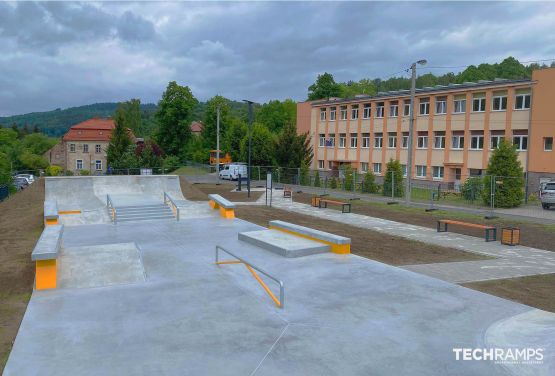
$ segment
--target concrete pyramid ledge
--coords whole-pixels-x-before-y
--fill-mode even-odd
[[[330,246],[325,244],[276,230],[260,230],[256,231],[242,232],[238,234],[238,239],[272,252],[288,258],[308,256],[309,255],[328,252],[330,251]]]

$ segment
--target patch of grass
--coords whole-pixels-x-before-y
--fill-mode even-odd
[[[190,166],[184,166],[172,172],[172,174],[181,175],[205,175],[209,173],[208,169],[206,169]]]

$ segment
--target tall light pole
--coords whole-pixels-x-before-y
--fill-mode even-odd
[[[408,146],[407,167],[407,174],[405,194],[405,199],[406,203],[410,203],[411,199],[412,180],[412,165],[413,143],[414,125],[415,117],[414,108],[415,96],[416,74],[416,65],[423,65],[427,63],[427,61],[423,59],[411,64],[411,81],[410,104],[409,134],[408,142]]]
[[[216,150],[217,148],[216,155],[216,164],[217,184],[221,183],[220,182],[219,176],[220,162],[220,144],[219,140],[220,128],[220,106],[217,106],[217,140]]]
[[[249,199],[250,197],[250,179],[251,171],[250,173],[251,165],[251,154],[252,138],[252,134],[253,112],[253,108],[252,106],[254,102],[253,102],[249,100],[242,100],[248,104],[248,124],[249,132],[248,153],[247,176],[247,189]]]

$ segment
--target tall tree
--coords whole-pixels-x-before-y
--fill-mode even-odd
[[[279,167],[299,168],[304,163],[308,165],[312,162],[313,155],[313,151],[308,134],[304,134],[298,135],[295,126],[291,125],[286,125],[276,140],[275,153],[275,160]]]
[[[322,75],[318,75],[317,79],[315,83],[309,86],[308,100],[326,99],[332,97],[337,97],[341,95],[341,89],[340,85],[336,83],[334,79],[332,74],[326,72]]]
[[[230,117],[230,111],[229,100],[219,95],[212,98],[206,103],[206,107],[203,119],[203,126],[202,135],[204,146],[209,149],[215,149],[217,144],[216,140],[217,126],[217,108],[220,107],[220,149],[222,146],[222,141],[228,125]]]
[[[273,166],[275,161],[274,158],[274,135],[269,131],[267,127],[259,123],[254,123],[252,127],[252,137],[251,160],[252,166]],[[241,161],[248,161],[248,147],[249,139],[247,133],[241,142]]]
[[[142,120],[140,104],[140,99],[133,99],[119,104],[119,106],[123,111],[124,117],[125,127],[133,131],[134,134],[138,136],[143,136],[142,124]]]
[[[125,155],[129,153],[132,146],[132,142],[126,126],[125,115],[125,110],[121,105],[116,111],[114,118],[115,123],[115,127],[112,132],[109,144],[107,150],[107,161],[109,166],[116,169],[121,168],[129,168],[130,166],[124,165],[123,161],[128,157]]]
[[[159,146],[169,155],[173,155],[185,157],[187,144],[191,138],[191,133],[190,126],[193,110],[198,101],[197,101],[188,86],[179,86],[175,81],[171,81],[168,85],[161,99],[158,104],[159,108],[155,116],[158,120],[159,126],[156,136]]]
[[[241,161],[241,143],[247,134],[247,127],[246,123],[242,120],[238,118],[231,118],[225,134],[223,140],[223,151],[230,153],[232,161]]]
[[[391,197],[393,192],[394,197],[402,197],[404,194],[403,174],[402,167],[399,161],[397,160],[390,159],[386,166],[386,171],[385,171],[383,187],[383,195]]]
[[[287,99],[282,102],[278,100],[272,100],[258,108],[256,115],[257,122],[264,123],[272,132],[277,133],[281,131],[286,125],[292,125],[296,124],[296,102],[290,99]]]

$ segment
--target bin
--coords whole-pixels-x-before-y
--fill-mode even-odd
[[[504,227],[506,228],[502,228],[501,235],[501,243],[505,245],[510,245],[512,246],[521,244],[520,243],[520,230],[519,228],[511,227]]]

